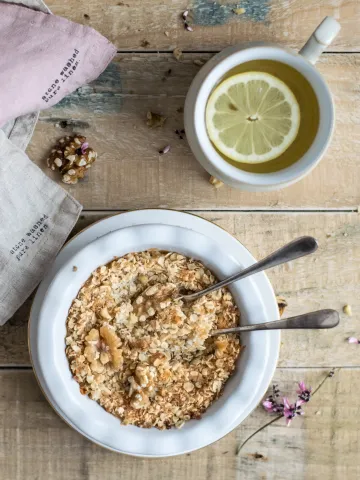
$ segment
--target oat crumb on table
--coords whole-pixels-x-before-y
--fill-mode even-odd
[[[79,383],[81,393],[87,395],[120,419],[123,424],[132,424],[146,428],[155,427],[161,429],[183,426],[184,422],[192,418],[198,419],[211,403],[219,397],[227,380],[235,368],[235,363],[241,349],[239,338],[233,335],[208,337],[210,330],[234,326],[239,323],[239,312],[229,291],[224,288],[187,305],[174,297],[179,290],[198,291],[216,282],[215,276],[200,262],[172,252],[163,252],[153,249],[144,252],[129,254],[98,268],[81,288],[69,311],[67,322],[66,353],[75,380]]]

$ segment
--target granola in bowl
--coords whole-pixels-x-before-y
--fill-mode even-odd
[[[66,353],[74,378],[79,383],[81,393],[96,401],[106,410],[120,419],[122,424],[131,424],[141,427],[162,429],[181,426],[188,420],[199,417],[221,394],[226,382],[234,370],[236,361],[241,349],[239,338],[235,335],[209,336],[212,329],[236,326],[239,322],[239,312],[232,296],[226,288],[207,295],[188,305],[175,297],[182,291],[199,291],[216,282],[216,278],[201,262],[173,252],[164,252],[153,249],[137,253],[128,254],[96,269],[78,293],[69,310],[67,321]]]

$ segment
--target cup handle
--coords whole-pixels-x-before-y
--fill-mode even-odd
[[[318,26],[312,34],[308,40],[299,52],[303,56],[312,64],[315,64],[321,54],[332,42],[340,31],[341,27],[338,21],[333,17],[327,16]]]

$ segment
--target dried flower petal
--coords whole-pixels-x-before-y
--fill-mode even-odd
[[[186,22],[184,24],[185,29],[188,31],[193,32],[193,28]]]
[[[282,316],[285,310],[285,309],[288,305],[287,301],[283,297],[277,296],[276,298],[278,306],[280,316]]]
[[[289,426],[293,418],[297,415],[302,415],[305,413],[301,410],[301,406],[303,402],[299,401],[296,401],[295,404],[290,404],[288,398],[284,396],[283,401],[284,406],[284,410],[283,414],[286,419],[286,425]]]
[[[189,11],[187,10],[182,13],[182,17],[185,21],[189,13]]]
[[[299,389],[297,391],[299,400],[301,403],[301,404],[305,403],[309,401],[311,397],[311,393],[312,389],[311,387],[306,387],[305,383],[303,381],[298,384],[299,385]]]
[[[86,151],[89,147],[89,143],[87,142],[83,142],[85,143],[82,143],[81,147],[81,151],[83,155],[87,152]]]
[[[356,339],[358,338],[353,337],[349,337],[348,339],[348,343],[359,344],[360,344],[360,340]]]
[[[164,149],[159,150],[159,154],[161,155],[165,154],[169,152],[171,148],[170,145],[168,145],[163,148]]]

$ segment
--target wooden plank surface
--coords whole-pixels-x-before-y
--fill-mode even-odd
[[[98,30],[113,42],[121,50],[128,49],[171,50],[177,46],[190,50],[216,50],[236,43],[261,40],[275,42],[299,49],[326,15],[332,15],[340,21],[342,30],[330,49],[334,51],[360,51],[360,35],[358,27],[360,19],[360,8],[358,0],[336,0],[329,2],[322,0],[152,0],[86,0],[47,0],[47,4],[55,14],[60,15],[79,23],[87,24]],[[194,32],[185,31],[180,14],[189,8]],[[237,8],[243,8],[244,12],[238,16],[232,11]]]
[[[359,318],[360,306],[359,286],[360,280],[360,213],[255,213],[201,212],[201,216],[218,224],[236,237],[251,251],[256,258],[261,258],[283,244],[301,235],[311,235],[317,238],[320,246],[316,254],[276,268],[267,272],[276,293],[286,299],[289,305],[285,313],[290,316],[324,308],[333,308],[341,312],[341,325],[333,330],[315,332],[315,331],[283,332],[279,367],[341,366],[360,366],[360,362],[355,345],[349,345],[346,340],[350,335],[360,336]],[[29,365],[27,345],[27,322],[31,302],[29,300],[4,327],[0,327],[0,365]],[[75,232],[101,218],[107,213],[84,213],[78,223]],[[352,306],[353,316],[349,317],[342,313],[342,307],[347,304]]]
[[[49,150],[61,136],[75,131],[86,135],[90,143],[99,153],[99,158],[84,181],[75,186],[65,186],[87,209],[124,209],[165,206],[178,209],[356,209],[360,204],[360,174],[358,148],[360,141],[360,93],[358,88],[360,73],[360,54],[345,55],[329,54],[322,57],[319,68],[327,80],[333,93],[336,105],[337,122],[332,144],[320,165],[305,179],[289,188],[274,192],[260,193],[241,192],[226,186],[217,190],[208,183],[209,176],[193,156],[185,139],[180,140],[174,130],[183,128],[183,116],[181,112],[187,90],[199,67],[194,64],[194,60],[208,60],[209,54],[186,54],[180,63],[170,54],[118,54],[115,61],[99,79],[89,86],[83,87],[53,108],[43,112],[28,150],[30,158],[50,174],[45,162]],[[168,116],[164,128],[150,129],[146,126],[146,114],[149,110]],[[166,145],[172,146],[170,152],[162,156],[157,152]]]
[[[95,480],[99,479],[150,480],[155,478],[170,479],[229,480],[244,478],[248,480],[322,479],[331,480],[356,480],[360,474],[358,454],[360,448],[359,379],[360,369],[340,369],[322,388],[304,408],[305,416],[295,419],[290,427],[286,427],[283,419],[279,420],[253,438],[244,448],[240,455],[236,456],[237,445],[272,418],[260,406],[232,433],[210,446],[187,455],[165,459],[141,459],[115,454],[92,444],[64,423],[49,406],[39,388],[32,372],[17,370],[0,372],[0,471],[0,480]],[[282,391],[293,399],[297,382],[303,380],[315,388],[329,370],[317,369],[278,369],[274,379]]]

